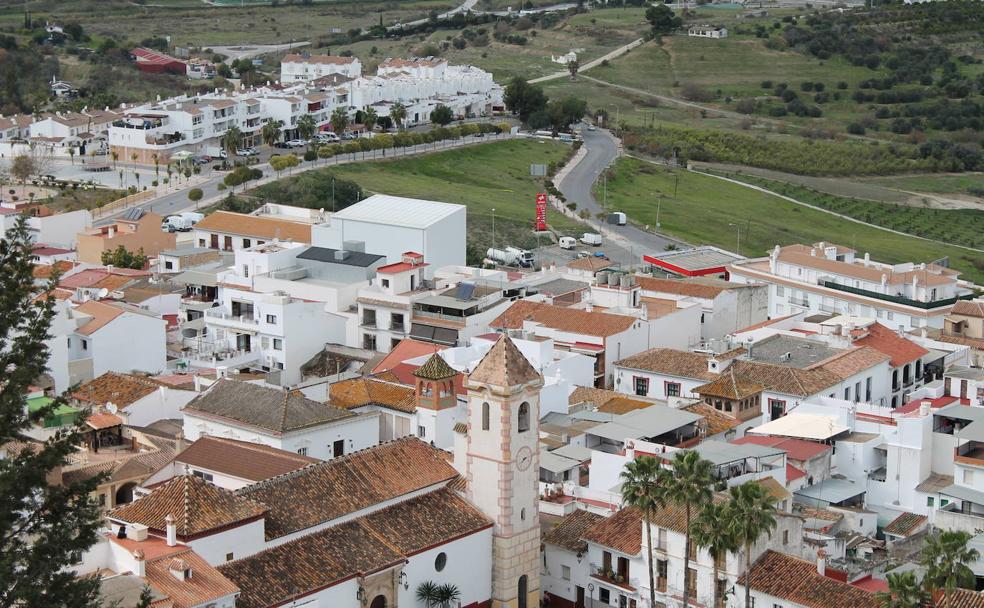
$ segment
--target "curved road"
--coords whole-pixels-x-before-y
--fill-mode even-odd
[[[577,203],[579,209],[587,209],[592,215],[591,225],[599,224],[594,218],[597,213],[603,211],[603,207],[595,199],[592,192],[593,186],[603,172],[620,154],[619,141],[606,130],[600,129],[593,131],[582,129],[583,147],[587,152],[580,162],[572,168],[556,186],[566,199]],[[663,252],[671,244],[679,246],[680,242],[650,232],[630,223],[625,226],[602,226],[606,236],[605,251],[612,257],[614,245],[623,250],[622,255],[633,264],[640,263],[641,255],[645,253]],[[624,259],[616,253],[618,260]]]

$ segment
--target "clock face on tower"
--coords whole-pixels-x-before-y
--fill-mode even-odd
[[[532,462],[532,452],[530,448],[525,446],[517,450],[516,459],[518,469],[525,472],[530,466]]]

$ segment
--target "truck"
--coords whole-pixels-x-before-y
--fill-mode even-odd
[[[172,215],[166,217],[162,222],[161,229],[165,232],[186,232],[192,230],[193,223],[190,219],[177,215]]]
[[[573,237],[568,236],[560,237],[558,242],[561,249],[569,250],[573,250],[576,248],[577,240]]]
[[[581,242],[587,245],[596,246],[600,246],[602,242],[602,238],[601,234],[585,232],[581,238]]]
[[[501,265],[510,266],[532,267],[534,260],[533,253],[527,250],[522,250],[511,246],[503,249],[488,248],[486,257]]]
[[[223,159],[227,158],[227,153],[225,149],[219,146],[206,146],[205,151],[205,155],[210,157],[214,159],[219,158]]]
[[[618,225],[622,226],[626,225],[627,221],[627,215],[623,212],[613,212],[608,215],[607,219],[607,223],[611,225]]]
[[[186,211],[175,215],[177,215],[191,222],[192,226],[196,224],[200,221],[204,219],[204,215],[202,213]]]

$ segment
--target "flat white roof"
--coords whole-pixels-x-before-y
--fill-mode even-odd
[[[421,229],[426,228],[466,208],[462,205],[381,194],[377,194],[333,214],[332,219],[340,219],[400,226]]]
[[[837,416],[831,416],[801,413],[794,412],[754,428],[748,430],[748,433],[789,437],[816,441],[829,439],[841,433],[848,431],[848,427],[837,423]]]

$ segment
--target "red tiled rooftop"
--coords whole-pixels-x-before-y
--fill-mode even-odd
[[[413,264],[405,262],[398,262],[396,263],[390,264],[377,268],[377,273],[388,274],[394,274],[418,268],[422,268],[430,265],[426,263]]]
[[[913,412],[918,411],[920,406],[923,401],[929,401],[931,409],[937,409],[958,401],[958,398],[953,396],[945,396],[936,398],[921,398],[915,399],[892,411],[892,416],[903,415]]]
[[[393,370],[408,360],[435,353],[445,349],[446,347],[427,342],[420,341],[410,338],[404,339],[394,348],[373,368],[372,373],[377,374],[384,371]],[[413,384],[412,379],[408,383]]]
[[[818,455],[831,450],[830,446],[814,442],[798,439],[769,436],[761,436],[749,435],[739,439],[734,439],[730,443],[738,445],[751,444],[777,448],[786,451],[790,459],[801,461],[808,460]]]
[[[854,582],[850,585],[871,593],[884,592],[889,592],[889,587],[887,581],[883,579],[878,579],[874,578],[869,575],[869,576]]]
[[[806,476],[805,472],[793,466],[794,465],[786,464],[786,478],[787,484],[791,482]]]
[[[862,338],[855,340],[854,344],[860,346],[867,346],[891,357],[890,363],[892,367],[899,367],[917,360],[926,355],[929,351],[910,340],[901,336],[889,328],[876,322],[866,328],[868,335]]]

